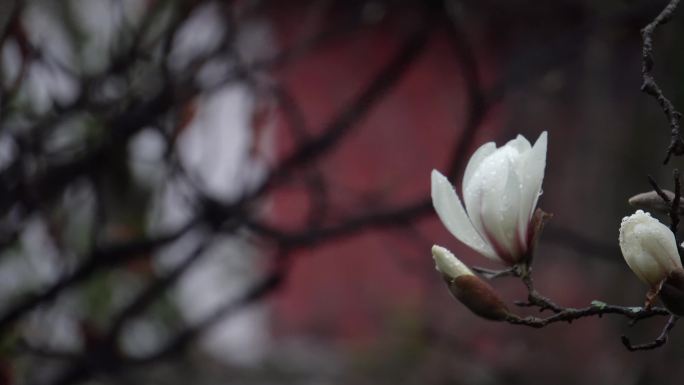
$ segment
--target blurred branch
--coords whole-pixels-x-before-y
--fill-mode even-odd
[[[454,54],[458,56],[462,76],[466,86],[468,107],[463,132],[460,136],[458,144],[452,153],[453,156],[448,169],[448,175],[453,178],[465,167],[470,153],[469,149],[480,126],[492,104],[499,100],[504,94],[495,88],[489,95],[483,90],[480,80],[480,76],[474,51],[459,20],[453,2],[444,2],[446,17],[445,26]],[[502,87],[505,82],[501,82]]]
[[[402,226],[418,219],[432,210],[431,200],[421,200],[399,207],[363,214],[343,220],[337,224],[321,227],[316,227],[294,232],[287,232],[258,222],[250,221],[246,222],[247,227],[259,234],[273,240],[282,247],[292,248],[311,247],[334,238],[354,235],[359,232],[378,227]]]
[[[3,47],[9,36],[16,32],[16,28],[18,28],[20,16],[25,5],[23,0],[9,0],[3,5],[9,9],[3,16],[4,18],[3,23],[0,27],[0,47]],[[2,58],[5,50],[0,50],[0,58]]]
[[[268,176],[261,187],[234,203],[224,206],[206,196],[205,202],[214,202],[202,212],[210,212],[217,217],[209,222],[221,222],[232,217],[262,237],[274,241],[278,248],[277,266],[271,273],[257,282],[240,297],[226,303],[205,319],[180,332],[167,344],[154,353],[142,358],[125,358],[126,363],[147,364],[179,353],[219,321],[250,304],[274,292],[288,272],[291,252],[302,247],[313,247],[331,239],[354,235],[372,228],[399,226],[414,222],[430,212],[431,204],[430,199],[420,199],[402,206],[364,213],[357,216],[344,219],[335,224],[324,226],[314,226],[300,231],[290,232],[271,227],[250,218],[243,210],[246,203],[258,196],[275,183],[282,180],[296,169],[321,157],[338,145],[350,129],[359,123],[360,119],[393,88],[408,70],[427,44],[431,25],[427,22],[419,31],[407,40],[398,53],[376,76],[354,101],[337,116],[318,137],[307,139],[289,156],[284,159]],[[469,120],[468,133],[458,143],[457,149],[470,147],[474,140],[474,134],[488,104],[478,104],[477,111],[470,111],[475,116]],[[76,365],[71,371],[66,372],[64,379],[85,379],[94,372],[94,367]],[[466,159],[462,157],[453,162],[457,168],[462,168]],[[146,305],[149,301],[141,297],[134,302]],[[469,92],[479,91],[479,86]]]
[[[259,196],[265,189],[290,175],[293,169],[313,160],[324,154],[355,127],[365,115],[393,89],[421,55],[428,41],[432,27],[430,20],[425,20],[420,29],[404,42],[399,51],[373,78],[360,94],[329,123],[321,135],[302,144],[291,154],[281,161],[268,177],[269,183],[263,185],[261,190],[254,194]]]
[[[6,333],[11,330],[10,326],[21,317],[40,305],[52,300],[68,289],[82,282],[103,269],[113,267],[148,254],[161,247],[181,237],[196,225],[196,221],[191,221],[179,229],[164,235],[154,237],[137,239],[132,241],[109,245],[95,250],[88,256],[84,258],[84,262],[72,272],[61,278],[39,294],[30,296],[11,306],[0,315],[0,333]]]
[[[25,340],[21,340],[18,344],[15,349],[17,354],[25,354],[43,358],[45,358],[69,362],[78,358],[78,354],[70,351],[64,351],[51,349],[47,349],[42,347],[34,346],[30,344]]]
[[[109,340],[114,341],[118,338],[122,330],[128,321],[144,311],[160,297],[166,293],[168,289],[174,285],[183,275],[203,257],[205,250],[211,245],[210,240],[203,239],[195,249],[185,259],[166,274],[154,280],[125,307],[114,317],[109,328]]]
[[[138,358],[131,358],[130,363],[141,365],[148,364],[182,353],[190,344],[210,330],[212,326],[250,305],[260,300],[273,293],[282,283],[286,276],[287,270],[289,265],[281,262],[288,259],[289,250],[285,250],[280,253],[277,259],[281,261],[273,271],[247,289],[242,295],[235,299],[229,300],[205,318],[197,323],[189,326],[185,329],[181,331],[169,342],[156,351],[144,357]]]

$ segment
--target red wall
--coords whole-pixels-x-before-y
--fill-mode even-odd
[[[369,208],[391,207],[429,195],[429,173],[432,168],[445,169],[465,120],[466,96],[458,59],[443,30],[436,29],[431,36],[428,47],[393,91],[378,104],[330,154],[323,159],[320,170],[328,186],[333,218],[339,219],[361,213]],[[420,221],[419,235],[411,230],[369,231],[359,236],[338,240],[317,248],[298,252],[284,288],[275,298],[273,324],[276,333],[283,335],[293,334],[335,339],[353,343],[370,341],[389,324],[405,315],[417,312],[425,304],[427,283],[436,281],[428,246],[437,241],[471,256],[440,225],[433,214]],[[387,16],[380,24],[364,27],[327,43],[321,48],[298,59],[278,73],[278,80],[289,89],[304,112],[311,131],[317,133],[344,108],[391,58],[407,35],[407,26],[415,21],[409,12]],[[311,207],[302,183],[292,183],[272,195],[271,219],[274,223],[291,228],[301,227]],[[273,15],[274,34],[282,48],[289,46],[307,32],[332,21],[326,16],[318,23],[305,23],[306,16],[283,9]],[[477,144],[492,138],[498,129],[500,110],[494,109],[482,126]],[[494,59],[480,51],[478,55],[484,84],[488,84],[494,75]],[[286,120],[281,117],[279,132],[280,151],[285,155],[291,148]],[[366,200],[359,200],[359,196],[366,194]]]

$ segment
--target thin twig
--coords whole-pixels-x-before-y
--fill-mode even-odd
[[[669,214],[671,223],[670,227],[673,233],[676,237],[678,226],[680,221],[679,214],[679,208],[681,196],[681,186],[679,174],[679,170],[674,168],[673,173],[674,193],[674,197],[670,209]]]
[[[654,66],[653,51],[653,34],[657,27],[667,23],[678,6],[679,0],[671,0],[656,18],[641,30],[643,43],[642,54],[642,72],[643,82],[641,88],[642,91],[654,97],[661,107],[667,118],[671,129],[671,142],[668,148],[664,163],[667,164],[672,154],[679,155],[684,154],[684,142],[681,137],[680,132],[679,122],[681,115],[675,108],[671,102],[664,94],[652,75],[652,70]]]
[[[473,270],[488,278],[494,278],[506,276],[517,276],[525,285],[528,292],[527,301],[518,301],[514,302],[517,306],[538,308],[540,312],[546,310],[551,310],[554,314],[545,318],[532,316],[522,317],[511,315],[505,321],[511,324],[520,325],[536,328],[542,328],[554,323],[563,322],[571,322],[578,319],[595,316],[601,317],[605,314],[617,314],[629,318],[633,324],[640,320],[657,316],[672,315],[667,309],[660,307],[633,307],[612,305],[599,301],[593,301],[589,306],[582,308],[568,308],[560,306],[538,292],[534,286],[531,267],[527,265],[516,265],[510,268],[499,271],[474,267]],[[666,328],[656,340],[648,344],[633,347],[626,336],[622,336],[622,341],[628,349],[633,350],[653,349],[664,344],[667,338],[667,332],[673,328],[676,317],[672,316]]]
[[[540,311],[547,310],[552,310],[555,314],[547,318],[529,317],[522,318],[513,316],[506,320],[510,323],[537,328],[544,327],[552,323],[561,322],[566,322],[570,323],[577,319],[593,316],[597,316],[601,317],[605,314],[617,314],[622,315],[631,319],[631,325],[643,319],[661,315],[669,315],[671,314],[667,309],[659,307],[626,307],[607,304],[600,301],[593,301],[590,306],[578,309],[559,306],[546,297],[541,295],[534,287],[532,276],[532,271],[529,266],[523,265],[517,271],[521,279],[528,289],[528,297],[527,302],[516,302],[516,305],[528,307],[538,307]],[[656,341],[658,344],[650,348],[654,348],[663,345],[666,341],[666,330]],[[675,325],[671,318],[666,329],[668,331]],[[621,340],[629,350],[628,340],[624,335]]]
[[[628,307],[605,304],[601,302],[595,301],[590,306],[582,308],[565,308],[561,311],[546,318],[542,318],[530,316],[522,318],[520,317],[511,317],[506,320],[508,323],[527,326],[535,328],[541,328],[553,323],[562,322],[566,322],[570,323],[575,320],[586,317],[597,316],[601,317],[606,314],[616,314],[624,316],[633,320],[639,320],[656,316],[661,316],[670,314],[666,309],[659,307],[653,307],[649,309],[641,307]]]
[[[528,298],[526,303],[522,302],[517,302],[516,305],[526,307],[534,306],[539,307],[540,312],[546,310],[550,310],[555,313],[559,313],[566,309],[556,304],[548,298],[540,294],[534,287],[534,283],[532,277],[531,267],[525,266],[521,270],[520,277],[528,291]]]
[[[671,199],[667,192],[659,186],[652,176],[647,176],[649,183],[668,208],[668,214],[670,221],[670,230],[676,235],[680,220],[679,215],[681,196],[681,183],[678,169],[674,169],[673,173],[674,193]]]
[[[650,342],[642,344],[636,345],[632,345],[628,337],[624,335],[620,337],[623,344],[629,351],[650,350],[657,348],[663,345],[667,342],[669,332],[673,329],[678,319],[677,316],[672,315],[669,319],[662,331],[660,335],[654,340]]]
[[[538,307],[540,312],[546,310],[550,310],[557,314],[566,309],[556,304],[548,298],[542,295],[535,289],[532,277],[532,270],[530,266],[526,265],[515,265],[509,268],[501,270],[495,270],[478,267],[472,267],[471,269],[484,277],[488,279],[493,279],[508,276],[519,277],[527,289],[528,293],[527,301],[515,301],[515,305],[522,307]]]
[[[667,205],[671,204],[670,198],[668,196],[660,187],[651,175],[647,176],[650,185],[651,185],[654,190],[663,200]]]

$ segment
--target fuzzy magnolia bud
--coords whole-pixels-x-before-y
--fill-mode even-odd
[[[475,314],[486,319],[499,321],[508,318],[510,314],[509,310],[491,286],[473,274],[470,269],[453,255],[450,251],[445,248],[436,245],[432,247],[432,254],[436,264],[436,269],[441,273],[447,284],[451,294]]]
[[[684,271],[681,267],[672,271],[664,282],[660,292],[660,298],[668,310],[672,313],[678,316],[684,316]]]
[[[620,229],[619,240],[621,250],[626,262],[639,279],[650,285],[652,289],[658,287],[664,279],[670,275],[674,270],[683,268],[682,266],[674,236],[671,230],[660,222],[641,210],[637,210],[633,215],[623,218]]]

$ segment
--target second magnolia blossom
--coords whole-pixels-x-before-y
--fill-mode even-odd
[[[670,229],[649,214],[641,210],[637,210],[633,215],[623,218],[620,228],[619,237],[619,242],[622,253],[628,265],[640,280],[655,288],[674,271],[683,267],[681,262],[674,235]]]
[[[492,142],[482,145],[471,157],[465,170],[462,185],[465,208],[448,179],[436,170],[432,170],[431,181],[432,203],[441,221],[456,238],[484,256],[512,265],[520,262],[529,257],[532,249],[537,226],[533,222],[535,206],[540,195],[546,162],[547,142],[547,133],[543,132],[533,146],[521,135],[499,148]]]
[[[619,239],[620,247],[626,262],[639,279],[648,284],[650,288],[647,298],[647,307],[651,304],[655,295],[659,295],[668,310],[675,315],[684,316],[684,271],[678,251],[674,234],[670,229],[644,211],[638,209],[633,215],[623,218],[620,228]]]

